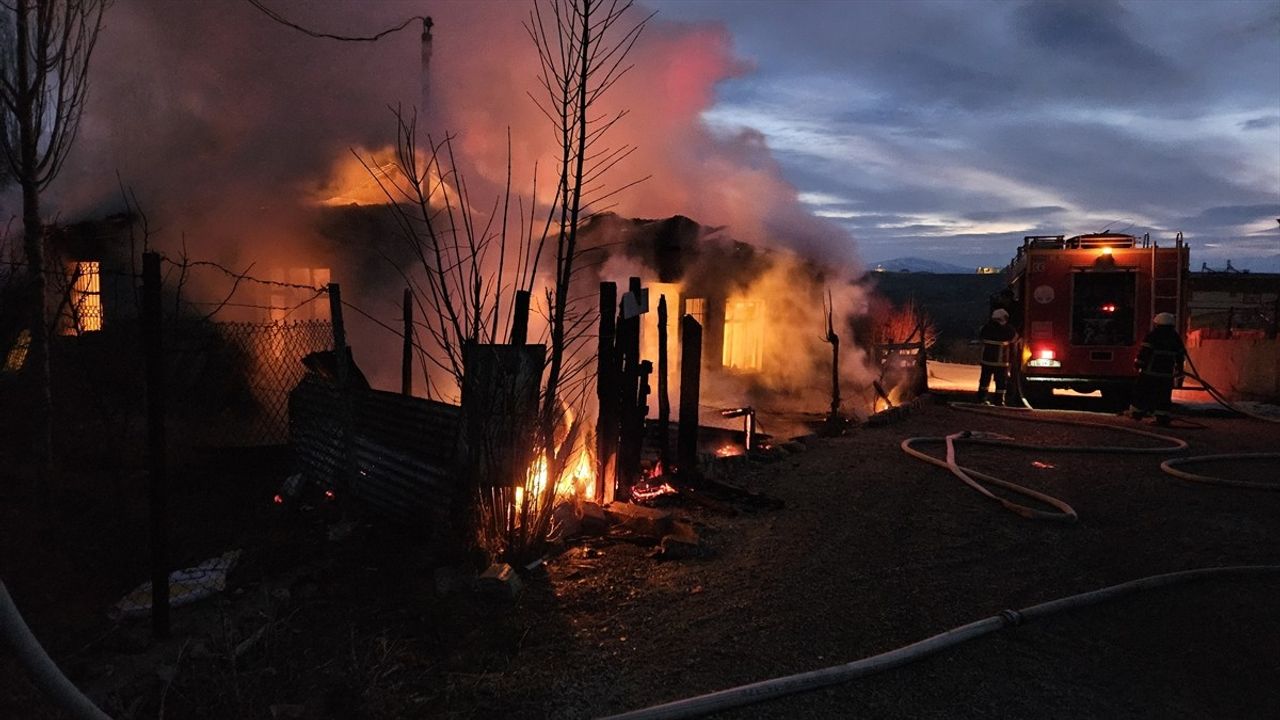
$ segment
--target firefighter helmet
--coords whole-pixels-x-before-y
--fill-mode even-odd
[[[1171,326],[1175,324],[1175,317],[1173,313],[1163,312],[1155,315],[1153,319],[1154,325],[1159,326],[1163,325],[1166,326]]]
[[[1009,321],[1009,313],[1005,309],[999,308],[992,312],[991,319],[1001,323]]]

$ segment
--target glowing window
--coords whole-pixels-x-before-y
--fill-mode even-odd
[[[77,335],[87,332],[101,331],[103,316],[100,277],[100,263],[95,261],[76,262],[72,269],[72,282],[69,299],[69,315],[63,324],[63,335]]]
[[[275,268],[268,276],[279,285],[266,286],[267,291],[263,300],[267,308],[267,320],[274,323],[281,322],[330,319],[329,306],[326,296],[320,295],[310,288],[320,288],[328,285],[332,275],[328,268],[295,268]]]
[[[686,298],[684,301],[684,314],[692,316],[705,330],[706,326],[706,300],[703,298]]]
[[[742,370],[759,371],[762,366],[764,305],[762,301],[735,299],[726,303],[722,362],[725,367]]]
[[[29,330],[23,329],[19,334],[14,344],[7,354],[2,370],[5,372],[16,372],[21,370],[25,364],[26,359],[29,351],[30,341],[30,334]]]

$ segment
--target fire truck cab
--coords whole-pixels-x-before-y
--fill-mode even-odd
[[[1186,336],[1186,294],[1189,251],[1180,232],[1171,247],[1160,247],[1147,236],[1104,233],[1076,236],[1027,236],[1007,270],[1008,288],[1002,295],[1009,301],[1011,318],[1022,338],[1020,361],[1013,364],[1015,384],[1033,405],[1051,395],[1054,388],[1067,388],[1080,392],[1100,391],[1112,403],[1125,402],[1136,374],[1134,361],[1154,315],[1161,312],[1175,313],[1179,335]]]

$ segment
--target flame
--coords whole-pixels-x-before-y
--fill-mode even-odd
[[[587,444],[581,444],[575,450],[564,471],[553,487],[553,504],[581,499],[587,501],[596,501],[596,474],[592,455]],[[539,453],[530,466],[524,485],[515,487],[515,504],[518,526],[525,508],[525,499],[527,493],[533,504],[539,498],[543,498],[548,491],[549,475],[549,463],[545,453]]]
[[[888,396],[889,401],[892,406],[900,405],[905,391],[902,385],[893,386],[889,391]]]
[[[726,443],[717,448],[715,452],[717,457],[727,457],[739,454],[739,448],[735,445],[731,443]]]
[[[362,148],[355,155],[346,151],[336,159],[330,171],[328,181],[313,193],[312,200],[317,205],[333,207],[353,205],[372,206],[389,204],[392,200],[388,195],[399,200],[401,192],[412,188],[413,178],[408,177],[396,160],[396,148],[388,146],[376,151]],[[423,172],[423,189],[434,205],[443,205],[446,193],[452,205],[458,205],[458,196],[453,186],[442,179],[439,165],[430,161],[426,153],[419,149],[416,160],[419,172]]]

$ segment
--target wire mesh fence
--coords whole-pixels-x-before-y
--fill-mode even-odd
[[[304,357],[332,346],[332,327],[328,321],[310,320],[291,322],[258,323],[240,322],[212,323],[174,327],[164,353],[171,397],[183,399],[177,424],[188,425],[198,444],[213,446],[243,446],[284,444],[288,438],[288,394],[305,375]]]

